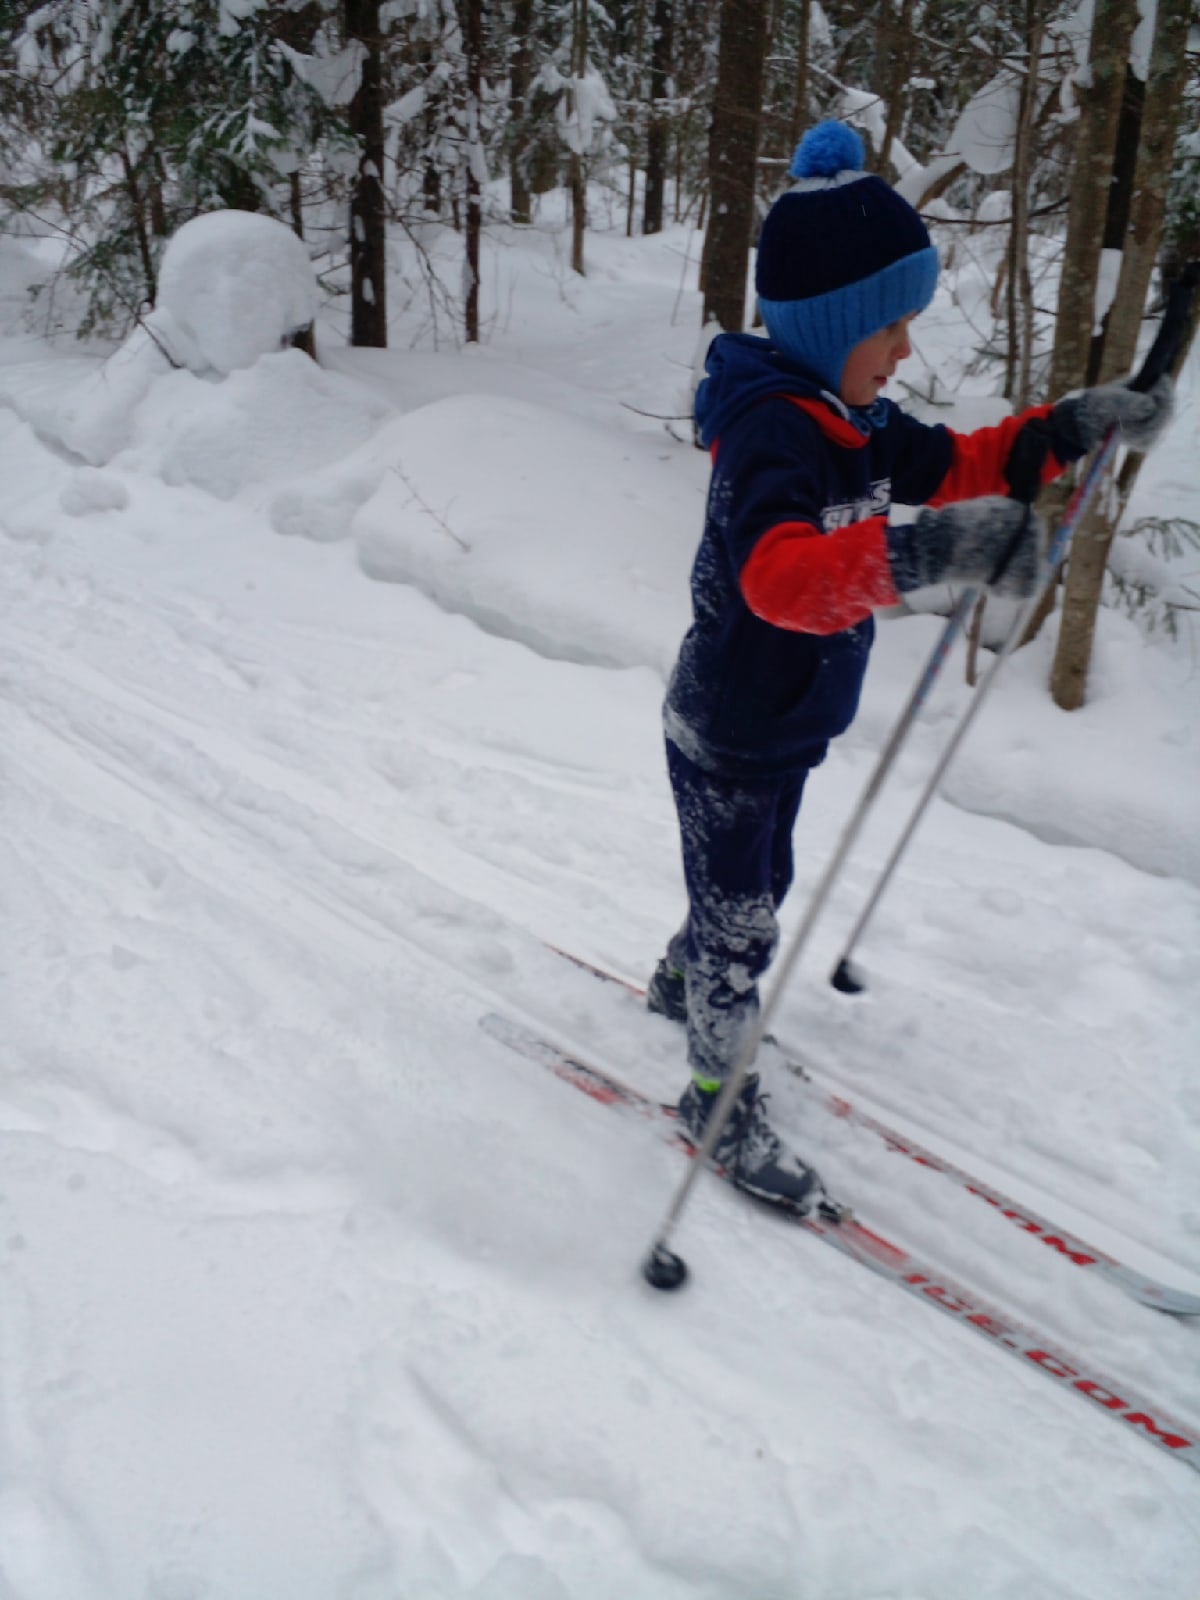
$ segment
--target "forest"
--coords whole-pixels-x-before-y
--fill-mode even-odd
[[[1130,371],[1151,332],[1167,286],[1200,251],[1200,41],[1194,0],[1022,0],[980,7],[962,0],[887,0],[881,4],[724,0],[176,0],[54,0],[42,5],[0,4],[0,228],[61,239],[61,271],[84,295],[72,332],[84,337],[120,335],[153,305],[164,244],[186,219],[225,207],[283,218],[304,240],[326,296],[344,306],[352,346],[387,346],[390,294],[422,294],[438,337],[485,341],[492,316],[480,279],[480,242],[489,229],[537,226],[549,198],[566,199],[572,272],[587,274],[589,231],[598,225],[644,236],[678,224],[694,229],[705,324],[737,330],[755,321],[746,286],[758,224],[785,183],[789,157],[804,129],[825,116],[849,119],[866,137],[870,164],[924,213],[949,266],[984,240],[994,268],[988,319],[972,351],[972,368],[1015,408]],[[1073,543],[1074,555],[1031,630],[1059,603],[1064,618],[1050,688],[1059,707],[1081,706],[1110,555],[1141,462],[1132,455]],[[1200,532],[1180,517],[1143,518],[1137,530],[1148,560],[1123,564],[1110,585],[1119,603],[1152,611],[1156,625],[1176,631],[1197,597],[1170,576]],[[450,230],[461,241],[457,274],[436,263],[430,241]],[[30,310],[55,328],[53,277]],[[1066,503],[1068,483],[1045,501],[1052,521]]]

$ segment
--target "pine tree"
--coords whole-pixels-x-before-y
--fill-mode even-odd
[[[300,56],[278,30],[296,19],[265,0],[244,0],[239,17],[215,0],[54,0],[35,8],[8,8],[8,44],[28,88],[25,114],[37,116],[27,177],[10,204],[59,208],[77,248],[68,270],[89,292],[89,310],[79,332],[123,327],[156,298],[158,261],[167,237],[192,216],[220,206],[283,213],[289,204],[284,178],[314,150],[338,139],[336,114],[306,78]]]

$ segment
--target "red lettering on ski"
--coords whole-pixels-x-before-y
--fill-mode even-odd
[[[1146,1413],[1134,1413],[1130,1412],[1122,1419],[1142,1428],[1165,1447],[1174,1450],[1192,1448],[1197,1444],[1196,1438],[1167,1432],[1160,1428]]]

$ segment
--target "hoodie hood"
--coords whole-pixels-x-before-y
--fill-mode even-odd
[[[783,356],[769,339],[747,333],[719,334],[712,342],[705,360],[706,375],[696,390],[694,413],[702,444],[707,448],[741,415],[767,397],[782,395],[823,400],[835,415],[851,421],[865,434],[871,426],[865,415],[852,412],[815,377]]]

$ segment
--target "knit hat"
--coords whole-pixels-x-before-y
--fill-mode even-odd
[[[811,129],[799,143],[789,171],[797,183],[773,205],[761,229],[755,279],[762,319],[775,346],[790,359],[812,371],[836,392],[848,354],[855,345],[905,316],[923,310],[933,297],[939,268],[938,255],[918,214],[889,184],[863,170],[864,150],[860,136],[843,122],[826,121]]]

